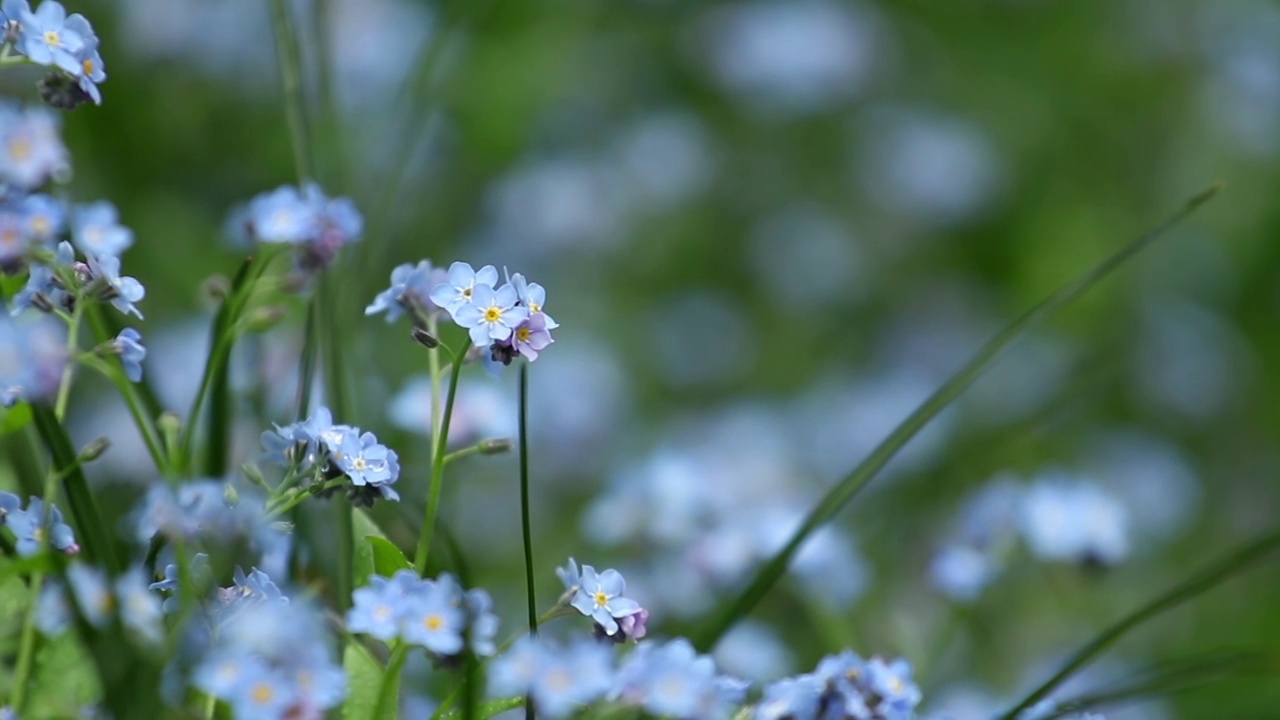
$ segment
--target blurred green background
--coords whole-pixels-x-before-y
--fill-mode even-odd
[[[426,367],[406,328],[361,314],[397,264],[421,259],[503,265],[547,286],[558,340],[531,369],[536,546],[544,600],[560,592],[551,569],[566,558],[624,569],[660,635],[688,631],[739,583],[796,518],[1001,325],[1217,180],[1227,183],[1219,198],[1018,348],[928,430],[839,519],[826,550],[772,594],[720,658],[724,668],[761,679],[803,670],[840,646],[915,662],[928,711],[975,718],[1019,694],[1100,628],[1276,520],[1280,406],[1270,380],[1280,359],[1277,158],[1280,151],[1280,3],[1248,0],[1024,0],[725,2],[682,0],[317,0],[294,3],[302,29],[309,122],[318,178],[329,194],[352,196],[366,217],[366,236],[333,267],[360,415],[338,419],[373,430],[403,457],[402,508],[378,508],[411,548],[425,486],[424,395],[404,392]],[[243,0],[126,0],[68,4],[98,27],[109,74],[103,103],[64,116],[77,200],[111,199],[138,238],[124,269],[144,282],[148,368],[170,408],[186,408],[212,307],[201,288],[212,274],[231,275],[244,251],[227,243],[222,227],[232,206],[296,178],[266,3]],[[954,603],[929,586],[929,567],[968,495],[1002,471],[1024,479],[1052,468],[1097,480],[1126,506],[1128,553],[1105,572],[1018,555],[973,603]],[[1092,683],[1116,682],[1151,664],[1233,647],[1280,653],[1280,575],[1268,566],[1150,624],[1097,666]],[[479,584],[493,591],[508,628],[523,616],[514,458],[481,458],[449,479],[444,513]],[[253,460],[265,422],[288,423],[304,306],[297,302],[282,326],[247,346],[236,374],[244,394],[240,457]],[[1276,718],[1280,685],[1273,670],[1118,709],[1116,718]],[[464,380],[458,406],[473,437],[511,435],[514,422],[514,370],[497,379],[475,367]],[[139,485],[149,479],[146,454],[122,439],[97,466],[100,482]],[[86,390],[81,398],[83,440],[122,426],[118,400]],[[6,75],[4,94],[36,101],[30,75]],[[327,553],[324,509],[311,512],[317,562]]]

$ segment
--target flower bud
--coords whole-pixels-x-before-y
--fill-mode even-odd
[[[440,344],[438,338],[432,335],[424,328],[415,325],[411,331],[412,338],[420,344],[429,349],[437,348]]]
[[[480,441],[477,445],[481,454],[490,455],[502,454],[508,452],[512,449],[513,445],[512,441],[508,438],[493,438]]]
[[[100,437],[87,445],[81,450],[78,457],[80,461],[86,463],[95,460],[103,454],[110,446],[110,440],[105,437]]]

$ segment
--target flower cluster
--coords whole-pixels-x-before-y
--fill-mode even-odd
[[[606,699],[643,709],[655,717],[697,718],[711,720],[730,717],[745,698],[747,683],[717,673],[712,659],[698,655],[687,639],[642,644],[618,666],[608,645],[584,639],[563,646],[535,636],[525,636],[491,664],[490,691],[495,696],[521,695],[530,698],[540,715],[550,718],[567,718],[586,704]]]
[[[328,266],[343,247],[358,241],[363,233],[363,217],[349,198],[328,198],[316,183],[307,183],[300,188],[286,185],[255,197],[245,206],[232,213],[231,232],[238,240],[266,244],[280,244],[292,246],[298,250],[297,265],[304,274],[314,273]]]
[[[769,685],[756,709],[755,720],[814,720],[818,718],[848,720],[913,720],[922,693],[911,679],[911,664],[901,658],[888,663],[878,657],[866,661],[850,650],[821,659],[814,672],[780,680]]]
[[[433,288],[448,281],[448,276],[442,268],[433,267],[430,261],[423,260],[414,265],[406,263],[393,268],[390,278],[390,286],[376,296],[371,304],[366,307],[365,314],[370,315],[385,311],[387,323],[395,322],[406,311],[412,315],[417,326],[424,326],[426,321],[444,310],[429,297]]]
[[[495,652],[494,639],[500,622],[492,610],[492,599],[483,589],[464,591],[454,578],[446,572],[434,580],[423,579],[410,570],[400,570],[390,578],[371,576],[369,585],[353,592],[353,606],[345,615],[349,631],[366,634],[388,643],[396,640],[423,647],[441,659],[457,658],[468,646],[478,656],[490,656]]]
[[[344,477],[351,481],[346,493],[354,503],[371,505],[376,498],[398,501],[399,495],[391,486],[398,480],[400,469],[396,452],[379,443],[374,435],[353,426],[333,423],[330,410],[320,406],[308,419],[263,433],[261,440],[269,459],[278,464],[314,474],[312,488],[319,490],[328,482]]]
[[[1000,573],[1020,538],[1035,558],[1045,561],[1109,566],[1123,561],[1128,555],[1128,519],[1125,507],[1096,483],[1068,478],[1058,471],[1049,471],[1027,486],[1007,477],[997,478],[972,496],[961,511],[957,532],[936,554],[930,566],[930,580],[940,591],[956,600],[971,601]]]
[[[507,365],[521,355],[531,362],[537,359],[539,353],[554,341],[549,332],[559,326],[543,309],[546,299],[545,289],[537,283],[530,283],[520,274],[512,275],[507,282],[498,287],[498,272],[493,265],[485,265],[477,271],[468,263],[456,262],[449,267],[446,281],[434,286],[427,295],[434,304],[446,310],[458,325],[468,330],[473,346],[489,349],[491,360]]]
[[[104,628],[116,615],[125,628],[147,644],[156,645],[163,639],[164,630],[162,605],[160,599],[150,591],[145,572],[140,566],[134,566],[111,582],[100,569],[76,562],[67,568],[67,579],[76,602],[87,621],[95,627]],[[72,617],[63,586],[55,580],[50,580],[42,589],[38,606],[37,627],[49,637],[60,635],[70,626]]]
[[[73,529],[63,522],[63,518],[56,506],[47,506],[41,498],[30,497],[26,509],[21,508],[21,499],[13,493],[0,492],[0,526],[6,527],[12,534],[17,552],[24,556],[32,556],[39,552],[46,541],[53,549],[70,554],[78,554],[80,547],[76,544]]]
[[[55,68],[41,83],[42,97],[57,108],[72,109],[86,101],[101,105],[102,97],[98,85],[106,79],[105,68],[98,50],[99,40],[88,20],[78,13],[69,15],[62,4],[53,0],[43,0],[33,13],[27,0],[5,0],[0,7],[0,23],[3,27],[6,58],[16,53],[34,64]]]
[[[11,319],[0,312],[0,406],[10,407],[20,401],[49,401],[56,395],[64,365],[67,361],[65,328],[55,320],[29,315]]]
[[[199,658],[191,674],[191,683],[200,690],[229,704],[237,718],[319,718],[346,698],[346,679],[341,667],[334,663],[325,630],[323,612],[307,601],[291,602],[264,573],[256,570],[247,576],[237,570],[235,586],[219,590],[204,609],[209,634],[194,637],[192,654]]]
[[[633,599],[625,597],[625,580],[617,570],[609,569],[599,573],[590,565],[579,566],[574,559],[570,558],[566,567],[557,569],[557,573],[566,588],[562,601],[594,621],[597,634],[619,642],[642,639],[646,635],[649,613]]]

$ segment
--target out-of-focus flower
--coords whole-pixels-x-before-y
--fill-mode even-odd
[[[1020,519],[1020,529],[1032,553],[1040,559],[1051,561],[1094,562],[1110,566],[1123,561],[1128,555],[1128,515],[1125,507],[1095,483],[1072,480],[1057,472],[1050,472],[1038,479],[1028,490],[1022,504]]]
[[[746,684],[717,674],[714,662],[710,657],[698,655],[688,640],[679,638],[665,643],[645,643],[629,656],[620,669],[611,696],[629,704],[638,705],[653,715],[664,717],[728,718],[745,697]]]
[[[497,631],[498,618],[492,611],[492,600],[485,591],[476,589],[464,592],[453,577],[446,573],[434,580],[422,579],[410,570],[401,570],[390,578],[371,576],[369,585],[354,590],[352,607],[347,613],[346,620],[350,631],[368,634],[386,642],[399,639],[425,648],[438,657],[452,657],[462,652],[469,638],[473,652],[481,656],[492,655],[495,649],[493,641]]]
[[[406,310],[417,320],[424,320],[431,315],[440,312],[443,308],[435,303],[430,297],[431,289],[448,281],[446,273],[443,269],[433,267],[429,261],[423,260],[416,265],[402,264],[392,270],[390,287],[377,295],[374,300],[365,310],[366,316],[385,311],[387,322],[395,322]]]
[[[0,181],[25,191],[35,190],[50,180],[64,178],[70,171],[69,154],[61,138],[59,117],[49,110],[41,107],[23,108],[12,102],[0,102]]]
[[[613,656],[606,646],[587,640],[580,640],[567,646],[559,646],[533,636],[526,635],[517,640],[506,652],[492,661],[489,675],[490,693],[499,696],[522,695],[530,697],[539,715],[551,718],[568,718],[583,706],[603,698],[610,688],[614,677]]]
[[[73,531],[70,526],[63,522],[63,516],[56,506],[47,507],[41,498],[31,497],[25,510],[7,512],[5,522],[17,539],[16,548],[20,555],[31,556],[40,551],[45,541],[55,550],[72,553],[78,551]]]
[[[135,383],[140,381],[143,373],[142,361],[146,358],[146,349],[141,343],[141,335],[134,328],[124,328],[112,343],[112,348],[120,357],[126,376]]]
[[[95,291],[101,299],[109,301],[119,312],[136,315],[140,320],[143,316],[134,304],[145,297],[145,287],[134,278],[120,275],[120,261],[115,255],[89,256],[89,265],[93,279],[90,285],[91,290]]]
[[[62,323],[43,315],[26,313],[16,318],[0,313],[0,404],[7,408],[20,400],[35,402],[52,400],[60,384],[61,374],[66,362],[66,328]]]
[[[245,207],[233,212],[237,231],[242,231],[248,239],[261,243],[293,245],[298,249],[297,262],[302,272],[311,273],[329,266],[343,246],[359,241],[363,231],[363,218],[349,198],[328,198],[317,184],[309,183],[301,187],[283,186],[255,197]]]
[[[119,215],[114,205],[106,201],[75,206],[72,216],[72,236],[77,247],[88,256],[98,257],[106,255],[119,256],[132,245],[134,240],[132,231],[119,223]]]

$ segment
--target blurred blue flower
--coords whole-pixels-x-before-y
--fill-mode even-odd
[[[32,61],[41,65],[54,65],[72,75],[79,75],[82,69],[75,55],[84,45],[83,37],[66,25],[67,17],[64,6],[54,0],[44,0],[34,12],[25,12],[21,19],[21,37],[18,49]]]
[[[583,706],[603,697],[613,682],[613,666],[611,654],[605,646],[586,640],[580,640],[567,646],[545,654],[531,685],[529,693],[539,714],[551,718],[563,718],[572,716]]]
[[[66,575],[79,609],[89,623],[98,628],[104,627],[113,614],[115,603],[107,576],[102,570],[83,563],[73,563],[67,568]]]
[[[463,262],[455,262],[450,265],[445,282],[436,285],[429,291],[429,299],[439,306],[446,309],[457,321],[457,313],[460,308],[473,304],[476,287],[487,287],[492,290],[499,280],[496,268],[491,265],[486,265],[475,271],[470,264]]]
[[[5,522],[17,539],[16,548],[20,555],[29,556],[38,553],[46,540],[53,549],[70,553],[78,552],[79,548],[75,542],[74,534],[70,526],[64,523],[62,515],[55,505],[48,507],[48,526],[45,519],[46,506],[41,498],[31,497],[25,510],[8,512]]]
[[[993,562],[987,553],[963,544],[947,544],[935,555],[929,567],[929,578],[934,587],[947,596],[957,601],[970,602],[976,599],[993,578],[996,570],[993,566]]]
[[[19,268],[27,254],[30,245],[26,218],[19,208],[3,204],[0,208],[0,268]]]
[[[453,313],[454,321],[462,327],[468,329],[472,343],[477,347],[486,347],[496,340],[503,341],[511,337],[514,328],[528,316],[528,309],[518,306],[515,290],[507,283],[496,290],[487,285],[477,285],[473,290],[470,303],[460,306]]]
[[[402,614],[401,637],[407,642],[425,647],[429,651],[443,656],[454,655],[464,648],[463,634],[466,628],[466,614],[459,602],[461,591],[451,577],[446,574],[433,583],[428,581],[421,590],[408,597]]]
[[[106,200],[92,203],[77,205],[72,214],[72,235],[77,247],[89,257],[119,256],[134,243],[133,231],[119,223],[118,213],[114,205]]]
[[[417,578],[409,570],[398,571],[395,579],[389,579],[376,575],[371,576],[368,585],[354,590],[352,607],[346,613],[347,628],[352,632],[367,634],[385,642],[398,638],[401,618],[405,613],[409,595],[406,591],[405,580],[409,579],[416,584]]]
[[[819,701],[825,686],[813,675],[802,675],[794,678],[785,678],[772,683],[766,687],[762,698],[755,708],[754,720],[784,720],[810,718],[816,718],[819,710]]]
[[[912,666],[907,660],[900,658],[888,663],[876,656],[865,664],[865,676],[863,680],[867,689],[880,699],[876,710],[887,720],[909,720],[914,717],[914,711],[921,699],[921,691],[911,680]]]
[[[27,224],[27,233],[29,237],[43,244],[49,244],[54,238],[62,233],[67,221],[67,212],[64,202],[48,194],[36,193],[22,198],[20,205]]]
[[[115,351],[119,354],[126,376],[135,383],[141,380],[143,372],[142,362],[146,355],[146,349],[141,343],[141,336],[134,328],[125,328],[119,334],[112,344]]]
[[[22,108],[15,103],[0,101],[0,180],[26,191],[34,190],[49,180],[63,178],[70,170],[69,155],[60,135],[60,117],[43,107]]]
[[[300,244],[317,237],[322,226],[318,210],[296,187],[286,185],[254,197],[249,203],[247,219],[250,235],[258,242]]]
[[[416,266],[407,263],[397,266],[391,273],[391,284],[389,288],[379,293],[371,304],[366,307],[364,315],[370,315],[385,311],[388,324],[395,321],[407,310],[416,318],[424,319],[430,315],[443,309],[430,298],[431,289],[439,285],[447,282],[447,274],[442,268],[433,268],[429,261],[423,259]]]
[[[319,406],[307,419],[282,427],[277,425],[274,431],[267,431],[262,434],[261,441],[266,451],[265,459],[286,467],[298,462],[301,469],[305,470],[317,463],[322,455],[327,455],[328,449],[323,436],[334,427],[331,413],[327,407]]]
[[[60,268],[70,268],[75,260],[74,251],[70,243],[64,241],[58,244],[50,264],[39,262],[32,263],[29,267],[29,276],[26,284],[22,290],[13,297],[11,314],[15,316],[25,310],[34,308],[48,313],[57,308],[64,308],[70,296],[57,278],[56,270]]]
[[[710,657],[698,655],[688,640],[679,638],[665,643],[644,643],[628,657],[619,671],[611,696],[633,705],[639,705],[654,716],[708,719],[728,718],[745,697],[746,683],[717,675],[714,663]]]
[[[472,650],[477,656],[484,657],[492,656],[496,651],[495,641],[500,622],[499,618],[493,611],[493,601],[488,592],[478,588],[469,590],[464,594],[464,604],[469,620],[468,637]]]
[[[36,608],[35,623],[38,630],[47,637],[55,637],[62,634],[71,625],[73,618],[71,606],[66,595],[64,587],[55,578],[51,578],[46,581],[41,589]]]
[[[617,570],[607,569],[599,575],[591,565],[583,565],[581,569],[581,580],[579,588],[571,602],[572,606],[584,615],[590,617],[602,628],[606,635],[613,636],[619,629],[617,619],[638,613],[643,609],[636,601],[622,596],[625,591],[625,580]]]
[[[526,696],[530,694],[541,668],[545,666],[548,653],[543,644],[536,636],[523,635],[512,644],[509,648],[490,663],[488,673],[489,693],[495,697]]]
[[[1128,514],[1126,508],[1099,486],[1091,482],[1073,480],[1057,471],[1049,471],[1036,480],[1026,493],[1021,507],[1020,530],[1031,552],[1039,559],[1049,561],[1092,562],[1113,565],[1126,559],[1129,552],[1128,529]]]
[[[22,503],[19,496],[10,492],[0,491],[0,524],[4,524],[8,516],[12,513],[20,511]]]
[[[3,31],[3,41],[7,43],[17,41],[21,32],[21,20],[24,14],[30,13],[30,8],[28,0],[4,0],[0,5],[0,27]]]
[[[123,313],[136,315],[140,320],[143,316],[132,303],[140,301],[145,297],[145,288],[135,278],[119,276],[120,261],[116,256],[104,255],[99,257],[89,256],[89,265],[101,298],[108,301],[118,310]]]
[[[162,580],[153,582],[148,585],[148,590],[172,593],[169,597],[164,599],[162,605],[163,612],[170,613],[179,610],[179,597],[177,592],[180,581],[180,566],[176,563],[169,563],[164,566]],[[211,575],[207,553],[196,553],[191,557],[189,571],[191,575],[193,584],[198,588],[205,587]]]

